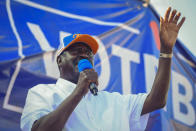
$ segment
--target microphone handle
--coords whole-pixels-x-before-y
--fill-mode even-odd
[[[90,90],[93,95],[96,96],[98,91],[97,87],[95,83],[91,83],[89,87]]]

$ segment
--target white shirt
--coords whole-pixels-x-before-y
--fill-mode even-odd
[[[63,130],[70,131],[131,131],[143,131],[146,127],[149,115],[150,114],[146,114],[141,116],[141,112],[143,107],[144,102],[148,94],[139,94],[135,95],[131,94],[127,95],[122,95],[118,93],[109,93],[105,91],[99,91],[97,96],[93,96],[89,91],[76,107],[70,116],[66,124],[65,125]],[[70,95],[76,86],[76,85],[66,80],[59,78],[56,84],[41,84],[34,87],[29,90],[24,108],[21,119],[21,129],[25,131],[30,131],[34,122],[40,118],[55,110],[62,102],[64,100]]]

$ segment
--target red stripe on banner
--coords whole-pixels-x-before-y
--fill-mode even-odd
[[[152,28],[153,35],[155,39],[157,49],[160,50],[160,43],[159,30],[157,23],[155,21],[151,21],[150,24],[151,30]]]

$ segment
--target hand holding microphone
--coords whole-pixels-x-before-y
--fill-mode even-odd
[[[88,86],[89,89],[93,95],[97,95],[98,90],[97,87],[96,82],[98,85],[98,76],[97,72],[95,72],[91,63],[86,59],[83,59],[79,61],[78,64],[78,69],[80,73],[78,84],[80,84],[82,86]]]

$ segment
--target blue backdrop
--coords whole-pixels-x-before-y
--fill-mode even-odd
[[[149,92],[153,83],[154,78],[156,74],[158,63],[160,45],[159,34],[159,20],[154,10],[150,7],[146,8],[142,6],[142,2],[135,0],[102,0],[86,1],[78,0],[72,1],[58,0],[60,1],[50,0],[41,1],[35,0],[28,1],[24,0],[1,0],[0,3],[0,92],[0,131],[16,131],[21,130],[19,126],[21,114],[25,101],[28,89],[37,84],[44,83],[55,83],[59,75],[55,57],[57,49],[61,46],[63,37],[74,33],[89,34],[95,37],[99,43],[100,47],[95,59],[95,68],[99,75],[99,90],[106,90],[110,92],[116,91],[125,94],[130,93]],[[167,130],[171,131],[176,130],[196,130],[196,59],[178,40],[174,49],[170,87],[166,108],[151,113],[146,130],[153,131],[161,130],[163,131]]]

